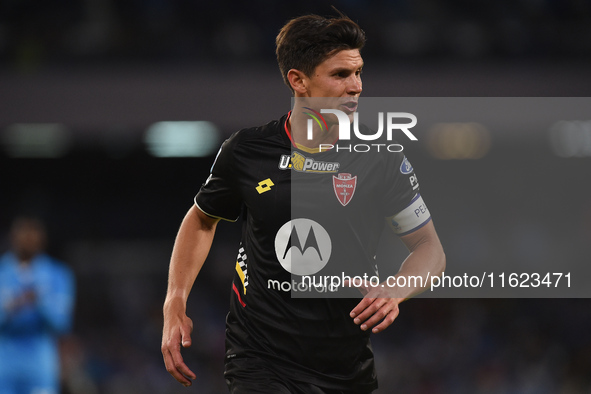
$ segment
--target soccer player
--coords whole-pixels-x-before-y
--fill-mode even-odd
[[[317,149],[321,145],[335,144],[339,134],[338,122],[327,115],[324,132],[314,132],[310,140],[306,128],[308,118],[301,109],[318,98],[327,98],[324,102],[352,117],[362,90],[361,73],[363,62],[360,51],[365,42],[365,35],[358,25],[345,16],[331,18],[309,15],[293,19],[284,26],[277,37],[277,59],[285,82],[297,100],[291,112],[263,126],[240,130],[223,143],[210,173],[182,222],[174,246],[170,264],[168,290],[164,306],[162,351],[167,370],[183,385],[189,386],[196,376],[183,361],[180,348],[191,346],[192,321],[186,314],[187,297],[210,249],[218,221],[243,219],[242,239],[238,249],[226,334],[225,378],[231,393],[369,393],[378,388],[369,334],[381,332],[393,323],[398,314],[399,303],[423,290],[420,286],[393,289],[387,286],[359,286],[364,298],[294,297],[292,292],[305,289],[293,279],[303,275],[335,271],[343,261],[361,272],[375,272],[373,259],[385,218],[411,252],[397,273],[398,277],[439,275],[445,267],[445,257],[428,211],[420,195],[413,168],[402,153],[350,155],[340,154],[333,149]],[[307,263],[298,265],[294,258],[298,253],[308,256]]]
[[[6,253],[0,259],[0,394],[29,394],[34,393],[59,394],[59,358],[57,344],[59,336],[67,333],[71,325],[75,289],[74,278],[70,269],[43,252],[46,236],[44,226],[38,219],[21,217],[14,220],[11,230],[12,251]]]

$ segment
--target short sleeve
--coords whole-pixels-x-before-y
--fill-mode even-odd
[[[195,203],[199,209],[209,216],[230,221],[236,221],[240,214],[242,207],[242,200],[236,179],[236,172],[234,166],[234,155],[235,139],[232,137],[223,143],[215,159],[209,175],[207,179],[200,189],[195,198]]]

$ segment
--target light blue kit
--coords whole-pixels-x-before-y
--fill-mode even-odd
[[[37,255],[27,267],[20,266],[14,254],[6,253],[0,259],[0,394],[45,393],[57,394],[59,390],[59,355],[57,345],[58,338],[69,331],[71,327],[75,292],[74,276],[70,269],[63,264],[45,254]],[[28,293],[29,297],[22,297]]]

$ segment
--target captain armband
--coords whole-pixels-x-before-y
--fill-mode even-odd
[[[406,208],[395,215],[387,218],[388,223],[395,233],[400,236],[408,234],[420,228],[426,224],[432,219],[429,211],[420,194],[417,194]]]

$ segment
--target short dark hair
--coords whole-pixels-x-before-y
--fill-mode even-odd
[[[317,66],[325,60],[341,50],[360,49],[365,45],[365,34],[359,25],[346,16],[342,14],[337,17],[326,18],[318,15],[306,15],[295,18],[286,23],[280,31],[276,38],[276,52],[278,64],[285,83],[293,91],[286,74],[291,69],[297,69],[310,77]]]

